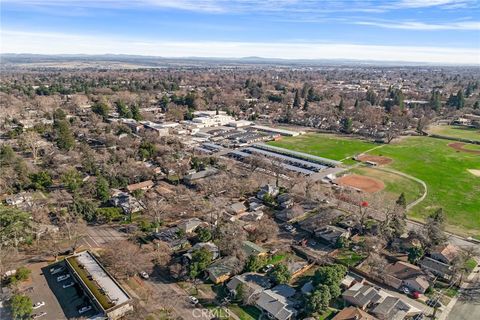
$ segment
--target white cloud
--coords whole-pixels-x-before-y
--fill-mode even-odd
[[[395,29],[418,30],[475,30],[480,31],[480,21],[466,21],[454,22],[439,24],[431,24],[422,22],[414,21],[398,22],[394,21],[388,22],[366,21],[360,21],[353,24],[374,26],[378,27]]]
[[[168,57],[215,57],[234,58],[250,56],[259,56],[267,58],[306,59],[347,59],[420,62],[458,64],[480,64],[480,54],[478,49],[460,48],[423,47],[364,45],[340,43],[284,42],[261,43],[247,42],[220,41],[188,42],[120,38],[52,33],[29,32],[10,30],[3,30],[1,34],[0,52],[5,53],[71,54],[125,54],[148,55]]]
[[[392,6],[402,8],[415,8],[438,7],[443,7],[448,9],[459,8],[467,7],[475,2],[475,0],[418,0],[402,0]]]

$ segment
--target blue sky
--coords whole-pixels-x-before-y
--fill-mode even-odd
[[[337,0],[333,1],[289,0],[80,0],[3,0],[1,6],[1,52],[58,54],[56,53],[79,53],[94,54],[111,53],[137,54],[180,57],[187,56],[232,57],[257,56],[283,58],[333,59],[338,58],[369,60],[393,60],[480,64],[480,0],[400,0],[378,1]]]

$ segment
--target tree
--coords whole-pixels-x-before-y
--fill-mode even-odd
[[[299,108],[300,106],[301,100],[300,102],[299,92],[297,89],[295,92],[295,95],[293,103],[293,107],[295,108]]]
[[[342,97],[338,106],[338,110],[341,112],[345,111],[344,110],[344,101]]]
[[[37,161],[40,144],[41,139],[38,133],[34,131],[26,131],[22,136],[22,143],[26,148],[28,150],[31,152],[34,164],[36,164]]]
[[[210,241],[212,238],[212,234],[209,228],[199,228],[195,231],[199,241],[204,242]]]
[[[70,126],[66,120],[62,120],[58,121],[55,121],[54,125],[56,136],[56,142],[58,147],[63,150],[70,150],[74,147],[75,143],[75,139],[71,131]]]
[[[255,230],[250,234],[250,238],[253,242],[254,241],[264,242],[271,239],[275,239],[277,237],[279,230],[277,223],[270,218],[266,216],[260,220],[256,226]]]
[[[33,305],[32,301],[28,296],[17,294],[12,297],[10,301],[10,306],[12,313],[13,318],[16,319],[25,319],[29,318],[33,311]]]
[[[101,102],[96,102],[92,107],[92,111],[97,114],[101,116],[104,120],[105,119],[108,117],[109,111],[109,106],[103,101],[99,101]]]
[[[39,190],[43,191],[52,185],[52,178],[50,174],[46,171],[41,171],[37,173],[34,173],[29,176],[31,181],[31,187],[36,190]]]
[[[4,144],[0,146],[0,167],[4,167],[2,166],[13,164],[14,161],[16,157],[16,155],[13,149],[10,145],[6,144]]]
[[[341,119],[342,129],[342,131],[345,133],[349,134],[352,133],[353,127],[352,128],[353,124],[352,118],[348,117]]]
[[[245,268],[246,272],[257,272],[261,270],[265,265],[266,264],[266,260],[265,258],[261,256],[260,256],[253,255],[249,256],[246,262]]]
[[[12,241],[16,249],[22,238],[23,240],[27,239],[31,232],[31,215],[28,213],[14,207],[8,207],[0,204],[0,252],[3,246],[10,245]]]
[[[83,181],[81,176],[79,172],[74,168],[71,168],[64,173],[61,178],[62,182],[69,191],[73,193],[77,191],[81,186]]]
[[[147,247],[141,247],[129,241],[123,240],[125,241],[120,241],[110,242],[105,245],[105,248],[101,256],[101,259],[105,266],[116,276],[123,279],[128,278],[143,271],[148,272],[154,267],[152,253]]]
[[[444,229],[445,217],[442,208],[439,208],[428,217],[425,225],[424,226],[425,243],[425,247],[429,248],[433,246],[440,245],[446,241],[446,236],[443,231]]]
[[[288,268],[285,264],[279,263],[281,264],[276,265],[273,270],[272,272],[272,276],[276,284],[285,284],[289,283],[292,277],[292,275]]]
[[[344,265],[334,264],[333,265],[325,266],[320,267],[315,273],[314,278],[314,283],[316,286],[320,285],[324,285],[328,288],[331,298],[337,298],[341,293],[340,284],[342,280],[346,275],[347,269]]]
[[[105,202],[110,198],[110,193],[108,180],[103,177],[104,176],[98,176],[96,182],[96,196],[100,201]]]
[[[330,301],[332,298],[330,294],[329,288],[325,285],[320,285],[307,299],[307,303],[306,307],[309,314],[316,314],[318,315],[324,313],[328,309]]]
[[[415,247],[411,247],[408,251],[408,259],[410,263],[414,264],[418,262],[423,256],[425,253],[423,248],[419,246],[413,246]]]
[[[405,209],[406,209],[406,200],[404,192],[402,192],[396,202],[396,206],[397,205]]]
[[[192,253],[192,257],[191,261],[189,265],[189,276],[193,279],[199,276],[201,272],[203,272],[213,260],[213,254],[207,248],[203,247],[197,250],[196,250]]]
[[[374,106],[376,104],[377,96],[375,92],[371,89],[368,89],[367,93],[366,94],[366,100],[369,101],[372,106]]]
[[[130,109],[128,107],[123,100],[120,100],[115,103],[116,105],[117,112],[121,118],[132,118],[132,113]]]
[[[93,201],[76,196],[74,200],[72,207],[72,211],[77,215],[79,215],[83,217],[86,221],[94,221],[96,217],[96,214],[97,206]]]
[[[139,107],[135,104],[133,104],[130,109],[132,116],[133,119],[137,121],[138,121],[142,120],[142,118]]]

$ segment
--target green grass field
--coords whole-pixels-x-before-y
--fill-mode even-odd
[[[466,169],[480,169],[480,155],[457,151],[447,146],[450,141],[425,137],[409,137],[375,150],[371,154],[386,156],[395,160],[388,166],[425,181],[428,188],[428,194],[425,200],[411,210],[410,217],[421,220],[436,209],[442,207],[446,215],[450,230],[458,233],[470,234],[480,238],[480,178],[472,175]]]
[[[385,188],[372,196],[376,197],[379,192],[382,199],[386,198],[392,201],[396,201],[402,192],[404,192],[407,203],[411,203],[420,197],[423,193],[423,187],[417,182],[402,176],[397,175],[393,173],[383,171],[379,169],[370,167],[358,167],[350,170],[350,172],[374,178],[380,180],[385,183]]]
[[[476,140],[480,141],[480,129],[471,128],[460,126],[454,126],[445,125],[441,126],[433,126],[427,130],[429,133],[447,136],[457,138]]]
[[[365,141],[328,134],[311,133],[295,137],[283,137],[282,140],[270,142],[271,145],[310,154],[335,160],[341,160],[366,151],[379,145],[374,143]]]
[[[442,207],[447,216],[448,230],[459,234],[475,236],[480,239],[480,178],[473,175],[467,169],[480,169],[480,155],[463,152],[459,152],[447,146],[451,141],[426,137],[407,137],[367,153],[374,155],[380,155],[392,158],[393,162],[387,166],[422,180],[427,184],[428,192],[427,198],[409,212],[410,217],[417,220],[423,220],[436,209]],[[338,160],[364,152],[378,145],[376,144],[355,139],[323,134],[309,134],[285,139],[270,144],[280,147]],[[393,197],[405,191],[408,203],[421,193],[421,188],[415,181],[410,183],[397,177],[390,177],[385,173],[377,173],[367,168],[356,168],[357,173],[375,177],[385,182],[386,188],[382,191]],[[465,145],[470,149],[477,149],[479,146]]]

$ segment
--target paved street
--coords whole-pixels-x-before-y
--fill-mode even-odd
[[[87,226],[87,232],[86,236],[82,240],[85,245],[91,248],[97,248],[101,247],[107,243],[112,241],[123,240],[127,238],[126,234],[120,232],[114,228],[109,226]]]
[[[461,296],[450,312],[447,318],[449,320],[475,320],[480,318],[480,273],[475,272],[473,277],[467,281],[470,281],[465,285],[463,297]],[[477,265],[476,271],[480,270],[480,269]]]

